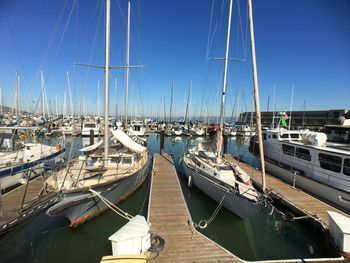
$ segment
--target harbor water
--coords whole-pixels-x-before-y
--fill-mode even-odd
[[[69,228],[69,222],[63,218],[53,218],[46,216],[44,212],[31,218],[25,223],[0,237],[0,262],[99,262],[102,256],[111,254],[111,246],[108,237],[124,225],[127,221],[110,210],[99,216],[74,229]],[[291,222],[287,222],[279,216],[261,213],[248,220],[241,220],[222,207],[219,213],[213,221],[202,233],[242,259],[250,261],[261,260],[332,257],[338,256],[332,245],[327,242],[325,235],[316,228],[302,220]],[[164,151],[173,156],[185,198],[194,222],[209,218],[217,207],[216,203],[195,187],[187,188],[187,181],[179,167],[179,163],[182,153],[191,145],[204,142],[206,138],[166,137]],[[132,215],[140,214],[147,215],[147,208],[150,180],[146,180],[142,187],[126,200],[119,204],[120,208]],[[228,141],[228,152],[248,163],[256,167],[259,165],[257,159],[248,152],[248,138],[231,137]],[[78,149],[88,142],[79,137],[66,139],[66,157],[78,155]],[[159,152],[160,139],[158,135],[150,135],[148,139],[151,153]],[[57,139],[46,139],[46,143],[55,144]]]

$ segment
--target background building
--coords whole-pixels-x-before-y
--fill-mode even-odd
[[[343,115],[345,118],[350,119],[350,111],[343,109],[333,109],[331,110],[326,110],[304,111],[287,111],[288,119],[286,120],[287,126],[289,123],[289,119],[291,119],[291,129],[307,128],[311,129],[320,130],[324,129],[324,125],[333,125],[340,124],[338,118]],[[262,122],[263,126],[267,127],[271,127],[273,120],[273,111],[267,112],[261,112],[262,116]],[[253,123],[255,123],[256,113],[246,112],[240,114],[240,120],[246,119],[246,123],[251,123],[251,116],[253,116]],[[285,112],[275,112],[275,117],[282,113],[283,114]],[[275,127],[278,123],[278,119],[277,122],[275,118]]]

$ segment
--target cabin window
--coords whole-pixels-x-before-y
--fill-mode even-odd
[[[350,159],[344,159],[343,173],[346,175],[349,175],[350,177]]]
[[[294,139],[299,139],[299,134],[290,134],[291,138]]]
[[[281,134],[280,137],[283,138],[289,138],[289,135],[287,134]]]
[[[267,138],[267,134],[265,133],[263,133],[263,139],[266,140]]]
[[[282,144],[282,149],[284,154],[292,156],[294,156],[294,146],[286,145],[287,144]]]
[[[112,163],[116,163],[116,164],[120,163],[121,158],[119,157],[111,157],[111,161]]]
[[[93,124],[88,124],[88,123],[83,126],[86,128],[96,128],[96,124],[91,123]]]
[[[341,170],[342,162],[342,158],[340,157],[326,154],[320,153],[319,156],[319,160],[321,168],[335,172],[338,172],[338,174]]]
[[[271,137],[269,134],[268,138],[270,139]]]
[[[124,157],[123,160],[123,164],[130,164],[131,166],[132,162],[132,158],[130,157]]]
[[[272,137],[275,139],[277,139],[277,135],[275,134],[274,133]]]
[[[297,158],[309,161],[311,161],[311,157],[310,152],[308,149],[300,148],[297,147],[296,150],[296,156]]]

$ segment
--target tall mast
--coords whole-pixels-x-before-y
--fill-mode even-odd
[[[274,128],[275,114],[275,85],[274,83],[273,98],[273,106],[272,104],[273,108],[272,112],[273,116],[272,114],[272,119],[271,128]]]
[[[41,104],[42,108],[42,113],[44,119],[45,117],[45,100],[44,87],[45,83],[44,82],[43,72],[41,69],[41,85],[42,87],[41,92],[42,106]]]
[[[0,114],[2,115],[3,114],[3,110],[2,97],[2,88],[0,85]]]
[[[262,189],[264,193],[266,188],[265,169],[264,155],[263,146],[262,133],[261,120],[260,103],[259,99],[258,78],[257,73],[256,56],[255,49],[254,26],[253,22],[252,5],[252,1],[248,0],[249,17],[250,29],[251,51],[252,61],[253,79],[254,89],[255,107],[257,120],[258,135],[259,149],[261,165],[262,175]]]
[[[117,94],[117,80],[115,77],[114,86],[115,90],[114,88],[115,96],[115,120],[117,123],[118,117],[118,109]]]
[[[106,16],[105,49],[105,74],[104,107],[104,162],[105,166],[107,166],[108,160],[108,144],[109,126],[108,119],[109,111],[108,113],[109,103],[109,82],[110,60],[110,0],[106,0]]]
[[[171,96],[170,111],[169,120],[171,123],[172,119],[172,111],[173,103],[174,89],[174,80],[172,80],[172,89]]]
[[[188,94],[186,109],[184,122],[186,123],[187,118],[188,114],[189,104],[190,96],[192,85],[192,81],[190,81],[190,84]]]
[[[166,106],[165,99],[164,90],[164,86],[162,89],[162,100],[163,104],[164,118],[165,123],[166,121]]]
[[[16,116],[18,120],[19,114],[18,116],[19,112],[19,89],[20,81],[19,74],[20,73],[16,72]]]
[[[126,54],[126,60],[125,79],[125,83],[126,87],[125,96],[125,125],[127,125],[128,109],[128,97],[129,79],[129,57],[130,39],[130,0],[128,0],[128,9],[127,28],[127,35]]]
[[[218,157],[221,156],[221,151],[222,145],[221,141],[223,126],[223,122],[225,111],[225,98],[227,79],[227,75],[229,55],[230,34],[231,23],[232,13],[232,0],[230,0],[229,14],[228,21],[227,37],[226,42],[226,49],[224,63],[224,69],[223,80],[222,89],[221,104],[220,111],[219,128],[219,132],[218,136],[220,137],[220,143],[218,143],[217,147]]]
[[[67,74],[68,89],[69,103],[70,103],[69,108],[70,108],[69,112],[67,109],[67,113],[70,113],[71,116],[75,115],[74,114],[73,109],[73,105],[72,96],[70,82],[69,73],[68,70],[66,74]],[[67,108],[68,110],[68,106],[67,104]]]
[[[98,90],[97,95],[98,95],[97,98],[98,102],[97,100],[97,109],[98,107],[97,112],[97,116],[99,120],[100,114],[100,82],[98,79],[97,88],[97,92]]]
[[[293,100],[294,92],[294,84],[292,87],[291,103],[290,107],[290,111],[289,120],[288,127],[289,131],[291,129],[291,125],[292,111]]]

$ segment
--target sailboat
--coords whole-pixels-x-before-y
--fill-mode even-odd
[[[75,227],[93,217],[98,215],[113,204],[120,202],[126,198],[142,185],[149,173],[150,165],[150,156],[146,141],[138,139],[136,135],[131,138],[120,129],[114,130],[109,129],[108,107],[109,75],[110,70],[109,59],[110,21],[110,0],[106,0],[106,41],[105,64],[104,68],[105,72],[104,125],[104,139],[92,145],[79,149],[84,154],[70,161],[66,168],[48,178],[46,182],[46,192],[57,192],[59,195],[59,201],[48,209],[45,213],[50,216],[63,216],[69,219],[71,227]],[[113,134],[112,145],[109,145],[109,132]],[[130,17],[130,2],[128,2],[128,14]],[[99,148],[103,145],[103,149]]]
[[[188,185],[194,185],[217,202],[221,204],[235,215],[242,219],[246,219],[253,216],[262,210],[262,205],[266,204],[264,196],[257,191],[252,184],[251,177],[236,164],[231,162],[221,154],[224,112],[227,74],[229,49],[230,33],[232,10],[232,0],[230,0],[225,59],[223,77],[219,128],[216,135],[216,149],[206,149],[200,144],[186,151],[183,156],[181,162],[184,174],[188,177]],[[250,11],[251,32],[253,36],[252,25],[252,19]],[[251,0],[249,0],[249,10],[251,11]],[[257,70],[253,70],[253,75]],[[254,75],[254,85],[256,75]],[[254,48],[252,40],[252,49]]]

